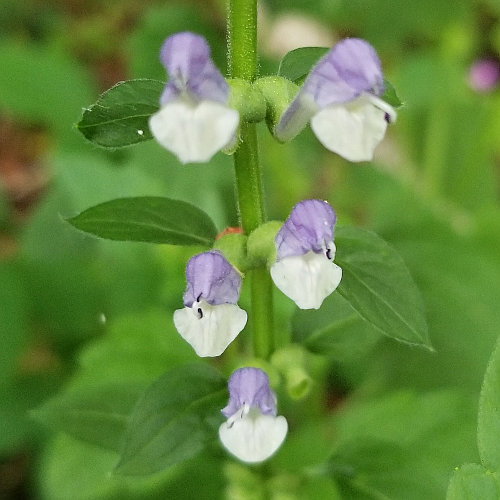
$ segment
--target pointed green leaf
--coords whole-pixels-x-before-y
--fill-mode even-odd
[[[485,469],[481,466],[477,464],[466,464],[455,470],[450,480],[446,496],[446,500],[498,500],[500,497],[500,485],[498,479],[497,473],[493,473]]]
[[[338,289],[340,293],[361,316],[385,335],[405,343],[424,346],[431,349],[422,301],[417,288],[404,262],[397,252],[378,236],[370,231],[352,227],[342,227],[337,229],[335,239],[337,250],[335,261],[343,270],[343,277]]]
[[[140,384],[128,383],[109,383],[95,387],[81,387],[59,395],[45,403],[32,413],[37,420],[57,431],[62,431],[74,437],[102,447],[116,451],[120,451],[122,439],[131,410],[145,387]]]
[[[116,469],[116,473],[128,475],[144,475],[156,472],[192,457],[200,452],[209,442],[217,439],[217,429],[222,421],[220,411],[225,405],[227,398],[226,382],[220,373],[208,365],[200,363],[193,363],[169,370],[146,390],[134,409],[126,432],[123,451]]]
[[[500,470],[500,365],[500,341],[499,341],[489,361],[484,379],[479,402],[478,421],[478,448],[482,463],[487,468],[491,470]]]
[[[160,197],[132,197],[112,200],[92,207],[73,217],[66,219],[71,225],[80,230],[105,239],[124,241],[136,241],[154,243],[180,245],[194,245],[211,246],[217,233],[214,223],[206,213],[187,202]]]
[[[100,146],[114,148],[136,144],[152,138],[148,124],[149,117],[158,110],[160,96],[165,85],[163,82],[157,80],[143,79],[138,79],[118,83],[99,97],[97,102],[84,111],[82,118],[77,126],[81,133],[90,141]]]
[[[303,47],[292,50],[285,55],[280,62],[278,71],[278,75],[286,78],[296,83],[300,83],[307,75],[320,58],[328,52],[329,48],[317,47]]]
[[[391,105],[392,107],[397,108],[401,107],[403,104],[399,98],[393,85],[389,81],[384,79],[385,90],[381,98],[384,101]]]

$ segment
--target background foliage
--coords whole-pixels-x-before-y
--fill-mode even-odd
[[[481,94],[468,87],[469,66],[480,57],[500,57],[500,8],[497,1],[269,0],[261,2],[261,74],[275,74],[282,55],[300,45],[328,46],[341,36],[362,36],[376,48],[404,106],[371,165],[353,165],[322,149],[308,129],[287,146],[274,142],[263,125],[260,130],[269,217],[283,220],[297,200],[308,197],[328,198],[342,224],[354,224],[378,233],[401,255],[422,294],[434,353],[389,340],[362,320],[354,320],[347,329],[335,328],[335,321],[354,313],[337,293],[319,313],[298,312],[276,292],[280,335],[306,346],[314,383],[308,397],[296,403],[284,390],[279,403],[293,430],[280,452],[263,468],[247,468],[229,459],[214,440],[201,454],[147,476],[109,475],[117,464],[122,433],[134,420],[133,405],[166,370],[197,359],[174,330],[170,313],[181,306],[185,262],[198,248],[96,240],[72,229],[63,219],[114,198],[165,196],[195,204],[212,217],[219,231],[236,224],[231,159],[219,153],[208,165],[181,167],[173,157],[151,142],[116,151],[102,151],[85,141],[74,125],[99,94],[121,80],[135,78],[166,79],[156,55],[165,36],[187,28],[208,38],[217,64],[225,70],[224,1],[186,2],[68,0],[0,2],[0,372],[0,497],[45,499],[248,498],[443,499],[447,492],[450,499],[466,498],[464,491],[486,498],[495,498],[498,449],[480,443],[499,442],[493,418],[484,408],[498,397],[498,360],[492,357],[482,395],[478,449],[476,434],[481,384],[499,332],[500,262],[499,181],[500,89]],[[222,387],[214,375],[213,394]]]

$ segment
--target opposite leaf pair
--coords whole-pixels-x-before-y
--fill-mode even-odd
[[[379,98],[385,92],[380,62],[374,49],[366,41],[352,38],[341,41],[322,58],[310,72],[298,94],[282,115],[273,131],[276,138],[283,142],[291,140],[310,122],[314,133],[325,147],[351,161],[371,160],[375,148],[383,138],[388,123],[395,121],[396,113],[392,107]],[[212,62],[208,45],[203,37],[184,31],[167,38],[161,50],[160,58],[170,77],[160,100],[161,110],[151,116],[149,123],[152,134],[165,148],[173,152],[182,163],[197,162],[207,162],[218,150],[233,149],[237,140],[237,131],[240,120],[239,112],[229,107],[230,89],[225,79]]]
[[[327,202],[319,200],[304,200],[296,205],[275,237],[276,258],[270,269],[272,279],[278,288],[302,309],[318,309],[325,298],[333,292],[341,281],[342,270],[332,262],[335,255],[335,246],[333,240],[336,217],[332,208]],[[183,296],[184,308],[174,312],[174,323],[181,336],[191,344],[197,354],[202,357],[210,357],[219,356],[244,328],[247,320],[247,313],[237,306],[242,280],[241,275],[225,258],[220,252],[212,250],[196,255],[189,260],[186,267],[187,288]]]

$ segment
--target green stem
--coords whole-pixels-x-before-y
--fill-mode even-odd
[[[273,335],[274,331],[273,316],[273,285],[269,275],[267,268],[259,268],[251,271],[251,298],[252,304],[251,317],[253,332],[253,337],[252,335],[254,354],[258,357],[266,359],[272,354],[274,346]]]
[[[229,0],[228,9],[228,59],[229,71],[231,78],[241,78],[248,81],[253,81],[257,75],[257,0]]]
[[[248,234],[261,225],[265,220],[261,174],[258,156],[258,144],[255,124],[240,123],[240,144],[234,155],[234,160],[239,216],[244,233]],[[239,78],[252,82],[257,77],[257,0],[229,0],[228,21],[228,58],[230,77]],[[266,358],[271,354],[273,343],[273,317],[272,284],[266,268],[251,270],[249,274],[251,290],[251,319],[254,354],[259,357]]]
[[[234,154],[234,161],[239,213],[242,227],[245,234],[248,234],[257,228],[265,221],[265,217],[262,190],[262,182],[258,154],[258,145],[255,124],[241,123],[240,128],[240,144]]]

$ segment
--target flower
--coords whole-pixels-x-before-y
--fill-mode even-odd
[[[341,281],[342,269],[332,262],[335,256],[336,247],[333,242],[333,230],[336,219],[335,213],[330,205],[326,201],[316,200],[304,200],[295,205],[287,219],[275,237],[275,244],[277,252],[276,260],[270,270],[272,278],[276,286],[302,309],[318,309],[325,298],[335,290]]]
[[[241,285],[241,276],[219,251],[209,251],[194,256],[188,262],[186,268],[187,288],[183,296],[184,308],[175,311],[173,319],[176,328],[180,334],[193,348],[199,357],[210,357],[219,356],[244,328],[247,320],[247,313],[238,307],[237,302]]]
[[[286,437],[288,426],[286,419],[282,416],[277,416],[276,396],[269,386],[269,380],[267,374],[259,368],[246,367],[237,370],[232,374],[228,382],[230,398],[227,406],[221,411],[228,420],[219,427],[219,437],[225,448],[237,458],[248,463],[254,463],[264,461],[277,451]]]
[[[204,37],[188,32],[173,34],[165,40],[160,53],[160,59],[169,74],[169,80],[160,98],[161,109],[151,116],[149,122],[151,133],[161,145],[175,154],[182,163],[209,161],[216,152],[234,143],[236,130],[239,122],[239,113],[227,106],[230,93],[229,86],[210,58],[210,49]]]
[[[282,115],[275,129],[275,136],[283,142],[291,139],[302,130],[309,120],[314,133],[325,147],[352,162],[372,160],[374,150],[384,136],[388,124],[396,119],[395,110],[380,98],[384,91],[384,83],[379,59],[373,47],[364,40],[353,38],[343,40],[333,47],[316,65],[311,71],[296,97]]]

